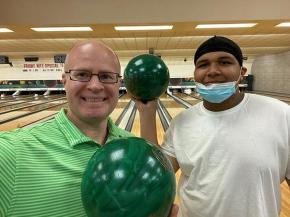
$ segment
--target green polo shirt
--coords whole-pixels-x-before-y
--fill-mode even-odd
[[[61,110],[54,119],[48,121],[30,128],[24,128],[9,132],[0,132],[0,217],[81,217],[86,216],[82,205],[81,196],[81,185],[82,175],[89,159],[101,146],[90,138],[83,134],[67,117],[64,110]],[[133,135],[126,131],[119,128],[109,118],[108,125],[109,133],[107,142],[120,137],[129,137]]]

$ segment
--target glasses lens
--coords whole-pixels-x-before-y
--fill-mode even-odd
[[[77,70],[74,70],[70,71],[71,78],[74,80],[81,81],[89,81],[91,77],[91,72],[87,71]]]
[[[117,73],[109,72],[102,72],[98,74],[92,74],[92,72],[83,70],[71,70],[70,72],[70,76],[71,80],[77,81],[81,81],[85,82],[90,81],[92,76],[95,75],[97,76],[100,82],[105,83],[116,83],[118,80],[118,75]]]
[[[100,82],[107,83],[113,83],[117,82],[117,74],[108,72],[102,72],[104,73],[99,73],[98,75]]]

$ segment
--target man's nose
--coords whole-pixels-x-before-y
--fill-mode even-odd
[[[220,73],[220,69],[218,65],[219,64],[213,63],[211,63],[208,69],[208,76],[213,76],[221,74]]]
[[[88,83],[88,87],[90,88],[99,89],[103,89],[103,86],[104,88],[102,81],[101,83],[98,76],[99,75],[93,74],[89,82]]]

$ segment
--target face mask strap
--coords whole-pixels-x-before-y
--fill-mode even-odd
[[[238,79],[237,78],[236,84],[236,88],[237,88],[241,80],[240,80],[242,77],[242,72],[241,74],[243,66],[241,66]]]

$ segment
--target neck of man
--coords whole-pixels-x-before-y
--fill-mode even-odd
[[[93,124],[95,125],[87,125],[83,127],[79,127],[82,132],[89,137],[98,143],[102,145],[104,145],[106,142],[108,134],[108,130],[107,121],[104,123],[99,125]]]
[[[234,107],[240,103],[243,99],[244,97],[244,93],[238,91],[228,99],[221,103],[211,103],[207,101],[204,100],[203,103],[204,106],[207,110],[219,112],[217,111],[223,111]]]
[[[108,133],[108,119],[100,120],[93,120],[95,119],[89,120],[82,120],[75,118],[76,117],[72,115],[70,111],[68,111],[67,115],[70,120],[74,123],[76,127],[82,131],[85,135],[89,137],[93,140],[102,145],[104,145],[107,139]]]

